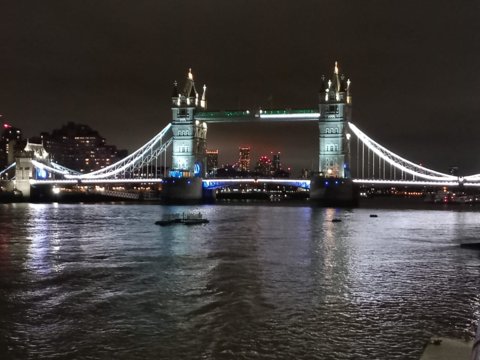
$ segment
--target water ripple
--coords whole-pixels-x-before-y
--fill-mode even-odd
[[[369,218],[370,210],[343,210],[272,206],[234,206],[172,207],[124,205],[17,205],[0,205],[0,347],[3,359],[31,358],[74,359],[106,358],[135,359],[418,359],[425,343],[431,336],[472,337],[480,315],[480,256],[478,252],[461,249],[458,245],[462,240],[476,238],[480,212],[375,210],[378,218]],[[211,222],[207,226],[162,228],[154,225],[163,212],[180,212],[188,210],[201,211]],[[342,223],[332,223],[331,218],[342,218]]]

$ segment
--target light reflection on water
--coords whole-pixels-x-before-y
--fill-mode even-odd
[[[188,207],[165,207],[150,205],[88,205],[18,204],[0,206],[0,350],[2,358],[152,358],[181,359],[191,358],[380,359],[418,359],[426,340],[433,335],[461,337],[472,336],[480,309],[480,257],[478,252],[458,248],[459,241],[476,238],[480,213],[463,211],[375,210],[379,218],[369,218],[373,210],[243,205]],[[210,221],[208,225],[159,227],[153,224],[165,212],[180,212],[199,209]]]

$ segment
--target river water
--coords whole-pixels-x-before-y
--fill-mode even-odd
[[[479,238],[480,212],[454,210],[340,209],[259,204],[192,206],[127,205],[117,204],[0,204],[0,359],[390,359],[418,359],[425,343],[431,336],[472,337],[480,314],[480,251],[459,248],[460,241]],[[199,210],[211,221],[207,225],[159,227],[153,223],[164,213]],[[336,217],[342,222],[330,222]]]

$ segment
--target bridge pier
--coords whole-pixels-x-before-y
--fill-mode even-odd
[[[216,191],[215,189],[211,189],[203,188],[202,193],[202,198],[203,202],[208,203],[214,203],[216,200]]]
[[[15,189],[21,192],[22,196],[24,200],[29,200],[31,195],[31,187],[30,180],[33,176],[33,170],[32,157],[30,154],[22,153],[16,159],[16,164],[14,185]]]
[[[176,178],[171,177],[169,178],[165,178],[163,182],[163,186],[161,196],[162,200],[169,203],[177,203],[200,202],[203,198],[203,194],[202,179],[198,177],[194,177]]]
[[[359,198],[359,193],[357,187],[350,178],[339,178],[319,176],[314,176],[311,178],[310,189],[310,200],[322,206],[340,206],[353,207],[358,206]]]

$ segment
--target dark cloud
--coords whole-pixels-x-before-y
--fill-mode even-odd
[[[477,70],[480,54],[479,2],[472,0],[457,2],[443,0],[405,1],[366,0],[362,1],[277,0],[131,1],[47,1],[4,2],[1,6],[0,37],[0,112],[29,135],[56,128],[68,121],[84,122],[99,130],[110,142],[132,150],[143,143],[169,122],[171,85],[174,80],[182,82],[188,68],[192,66],[198,86],[207,83],[209,106],[214,109],[277,107],[316,107],[320,76],[331,71],[335,60],[340,61],[341,69],[353,80],[354,98],[354,122],[376,140],[409,159],[443,170],[455,163],[466,171],[480,172],[478,133],[480,75]],[[221,150],[223,162],[231,161],[237,152],[237,145],[250,144],[258,156],[263,152],[281,151],[285,162],[296,167],[309,166],[317,154],[317,127],[313,124],[272,124],[255,126],[235,125],[210,126],[209,145]]]

